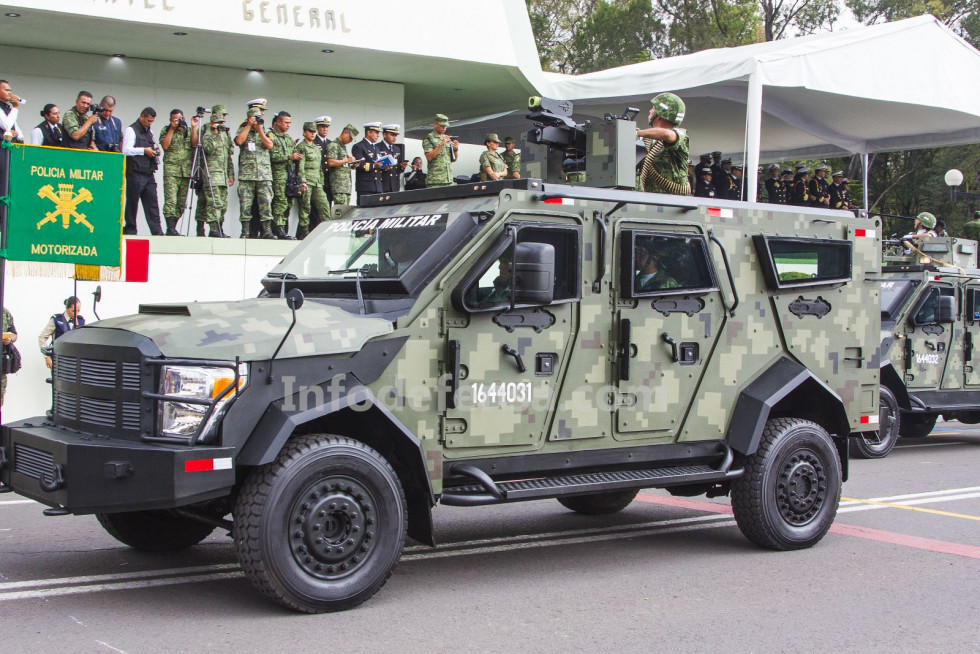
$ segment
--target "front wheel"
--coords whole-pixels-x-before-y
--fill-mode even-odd
[[[879,412],[879,430],[872,432],[865,432],[856,438],[849,439],[851,454],[857,457],[867,459],[877,459],[886,457],[894,447],[899,437],[901,426],[901,413],[894,393],[883,385],[880,389]]]
[[[835,446],[826,430],[813,422],[792,418],[778,418],[767,422],[758,450],[753,454],[743,458],[744,474],[732,483],[732,508],[739,528],[748,539],[760,546],[778,550],[791,550],[812,547],[827,533],[836,515],[841,493],[842,476],[840,460]]]
[[[356,440],[319,434],[292,438],[275,461],[257,469],[246,479],[235,505],[233,534],[239,561],[252,584],[274,601],[300,612],[317,613],[351,608],[367,600],[386,583],[403,549],[407,526],[406,501],[400,481],[390,464],[375,450]]]
[[[933,414],[928,414],[906,413],[902,418],[901,427],[899,433],[902,438],[923,438],[929,435],[934,428],[938,416]]]

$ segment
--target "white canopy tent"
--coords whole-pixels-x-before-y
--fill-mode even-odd
[[[761,161],[829,156],[960,144],[980,141],[980,53],[930,15],[880,25],[732,48],[715,49],[575,76],[545,74],[539,81],[541,95],[574,101],[576,119],[600,118],[605,112],[621,113],[626,105],[638,107],[645,118],[651,96],[663,91],[676,91],[688,104],[684,125],[690,134],[692,159],[704,151],[721,150],[736,157],[743,152],[746,170],[754,170]],[[466,122],[451,129],[479,143],[483,132],[515,133],[530,128],[521,111]],[[747,174],[748,197],[755,197],[756,175]]]

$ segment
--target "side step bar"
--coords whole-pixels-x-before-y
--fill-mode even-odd
[[[447,488],[439,500],[441,504],[453,506],[471,506],[495,504],[565,496],[590,494],[637,488],[663,487],[726,481],[741,476],[743,472],[742,468],[732,469],[733,455],[727,447],[722,462],[717,468],[707,465],[694,465],[618,471],[595,472],[531,479],[495,482],[482,470],[470,464],[459,464],[452,466],[451,470],[454,475],[469,477],[478,483],[471,485]]]

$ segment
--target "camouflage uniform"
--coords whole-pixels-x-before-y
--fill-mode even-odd
[[[427,177],[426,182],[428,187],[436,187],[449,186],[453,184],[451,165],[451,142],[447,142],[433,159],[428,162]],[[423,140],[423,150],[427,153],[436,149],[444,138],[432,130]],[[436,114],[436,122],[448,125],[448,118],[442,114]]]
[[[271,207],[274,224],[284,228],[286,227],[293,200],[286,196],[287,164],[290,163],[289,156],[294,150],[294,141],[287,133],[279,133],[276,129],[268,130],[267,135],[273,143],[273,149],[269,151],[272,168],[272,182],[273,198]]]
[[[12,315],[5,307],[3,310],[3,332],[10,332],[17,333],[13,320]],[[0,374],[0,407],[3,403],[7,382],[7,374]]]
[[[191,130],[187,127],[179,127],[173,130],[169,147],[163,150],[163,191],[164,199],[163,214],[168,230],[172,230],[183,213],[186,206],[190,180],[193,150]],[[170,128],[169,124],[160,131],[158,141],[162,146],[164,137]]]
[[[272,195],[272,171],[269,151],[264,148],[260,137],[251,129],[239,150],[239,162],[238,166],[239,182],[238,192],[240,205],[240,220],[242,224],[243,233],[248,233],[253,199],[258,201],[260,222],[268,224],[272,217],[271,209]]]
[[[481,181],[487,181],[491,179],[485,171],[486,167],[490,167],[495,172],[499,175],[507,170],[507,166],[500,154],[496,152],[492,152],[488,149],[481,154],[479,162],[480,177]]]
[[[345,165],[331,168],[329,178],[329,182],[333,199],[334,206],[350,204],[351,190],[351,169]],[[346,159],[349,155],[347,148],[338,138],[327,145],[326,153],[327,159]],[[355,137],[358,131],[354,130],[351,135]],[[351,129],[349,124],[347,129]]]
[[[301,180],[309,187],[299,198],[299,220],[297,232],[297,238],[301,238],[308,234],[311,205],[315,207],[320,216],[329,216],[330,208],[323,186],[323,171],[321,165],[322,149],[316,143],[308,143],[304,140],[294,147],[293,152],[299,152],[305,156],[299,163],[298,173]],[[315,124],[307,123],[313,127],[309,130],[315,132]]]
[[[689,138],[685,130],[679,127],[685,115],[686,109],[682,99],[671,93],[661,93],[652,99],[655,115],[671,123],[677,138],[673,143],[662,142],[662,148],[652,161],[652,168],[670,187],[650,176],[641,180],[642,172],[638,175],[636,190],[650,192],[680,194],[678,187],[689,187],[688,169],[689,149]],[[645,137],[644,142],[649,152],[654,146],[655,141]]]
[[[234,179],[234,170],[232,156],[234,148],[232,138],[228,132],[220,131],[216,132],[209,130],[203,138],[203,149],[206,166],[206,171],[202,168],[202,184],[196,218],[199,223],[210,223],[212,233],[220,231],[227,207],[228,182]]]
[[[520,153],[516,151],[510,152],[505,151],[499,154],[506,166],[507,170],[505,177],[507,179],[513,179],[515,173],[521,174],[521,166],[522,162]]]
[[[72,140],[71,135],[75,133],[87,119],[87,115],[80,115],[73,105],[69,110],[64,113],[62,117],[62,124],[65,134],[64,142],[65,147],[79,149],[88,149],[92,140],[94,130],[90,128],[78,141]]]

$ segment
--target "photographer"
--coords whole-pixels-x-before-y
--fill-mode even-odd
[[[65,147],[64,143],[65,137],[63,127],[59,124],[60,120],[60,112],[58,106],[49,103],[42,109],[40,113],[44,120],[36,126],[32,132],[32,144],[53,147]]]
[[[122,153],[127,156],[126,169],[126,199],[124,215],[125,219],[124,234],[135,235],[137,231],[136,216],[138,205],[141,201],[145,218],[152,235],[162,235],[156,183],[154,174],[158,166],[159,147],[155,144],[150,127],[155,120],[156,112],[152,107],[145,107],[135,122],[125,129],[123,136]]]
[[[210,224],[209,237],[224,238],[223,223],[227,206],[228,187],[234,184],[234,171],[232,158],[234,147],[228,128],[224,124],[227,115],[224,104],[212,106],[209,128],[203,138],[204,165],[201,169],[202,184],[200,190],[197,210],[198,228],[198,235],[204,236],[204,223]]]
[[[427,175],[422,170],[422,161],[421,157],[415,157],[411,164],[411,171],[404,174],[404,184],[405,190],[413,190],[426,188],[426,179]]]
[[[249,238],[252,203],[257,199],[261,231],[261,238],[272,239],[276,238],[271,229],[272,174],[270,152],[273,147],[273,142],[266,134],[263,128],[264,122],[262,118],[263,109],[256,104],[248,109],[247,118],[240,126],[234,142],[239,148],[239,187],[238,191],[240,206],[241,238]]]
[[[86,91],[81,91],[77,96],[74,106],[63,117],[62,124],[68,137],[65,141],[67,148],[96,150],[92,127],[98,119],[98,114],[88,114],[92,101],[92,94]]]
[[[170,123],[160,132],[160,144],[163,150],[163,170],[164,204],[163,213],[166,225],[166,235],[179,236],[176,226],[185,209],[190,181],[193,148],[198,145],[200,116],[196,115],[191,118],[190,129],[180,109],[173,109],[170,114]]]
[[[108,152],[121,152],[122,127],[120,119],[113,116],[116,101],[113,96],[106,95],[97,106],[90,107],[97,118],[93,127],[94,133],[93,137],[98,150]]]

